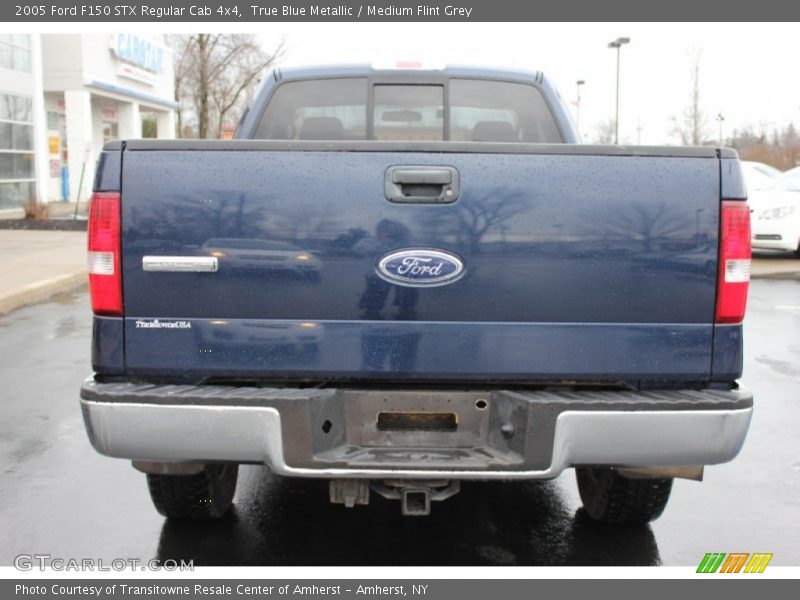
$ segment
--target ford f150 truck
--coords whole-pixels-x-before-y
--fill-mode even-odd
[[[431,503],[457,493],[461,481],[552,479],[574,466],[584,509],[597,521],[641,524],[657,517],[665,507],[675,477],[700,479],[704,466],[732,460],[744,442],[752,411],[752,394],[735,383],[742,370],[742,326],[750,269],[749,213],[737,154],[723,148],[583,146],[556,91],[541,73],[455,68],[424,70],[341,67],[273,72],[230,141],[131,140],[106,144],[98,163],[88,234],[90,287],[93,310],[92,376],[81,388],[82,411],[91,442],[101,454],[128,459],[146,475],[156,509],[170,518],[219,518],[232,505],[239,464],[267,464],[277,475],[330,479],[330,500],[350,507],[369,502],[370,492],[401,500],[403,514],[428,515]]]

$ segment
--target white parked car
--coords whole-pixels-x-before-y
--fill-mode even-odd
[[[783,171],[780,171],[774,167],[750,160],[742,160],[742,171],[744,174],[744,180],[747,187],[747,191],[752,193],[757,190],[762,190],[769,187],[777,177],[783,176]]]
[[[794,251],[800,257],[800,166],[777,178],[767,188],[751,192],[749,199],[751,214],[752,245],[754,249],[768,249]]]

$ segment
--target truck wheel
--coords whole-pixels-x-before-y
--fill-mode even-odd
[[[227,463],[225,464],[207,464],[201,473],[189,475],[175,475],[147,474],[147,481],[152,501],[159,513],[168,518],[195,520],[220,518],[231,508],[238,475],[238,464]]]
[[[672,486],[672,478],[656,479],[636,479],[624,477],[611,468],[576,468],[577,482],[584,509],[592,519],[603,523],[620,524],[644,524],[656,519],[661,515],[668,501]]]

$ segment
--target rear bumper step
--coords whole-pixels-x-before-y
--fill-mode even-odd
[[[715,464],[732,460],[744,442],[752,412],[752,394],[748,391],[687,390],[635,392],[601,391],[425,391],[265,388],[98,383],[89,379],[81,389],[83,417],[93,446],[104,455],[146,461],[225,461],[268,464],[277,474],[305,477],[385,479],[548,479],[575,465],[601,465],[637,467]],[[431,427],[430,423],[445,423],[447,427]]]

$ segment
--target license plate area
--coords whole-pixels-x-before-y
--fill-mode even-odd
[[[453,432],[459,427],[456,413],[448,413],[413,411],[395,411],[393,412],[379,412],[377,416],[376,427],[378,431],[430,431]]]
[[[368,468],[452,469],[481,470],[501,465],[509,468],[522,462],[519,445],[524,437],[524,422],[511,414],[514,404],[496,396],[490,391],[346,390],[332,403],[312,417],[312,430],[315,459],[329,464]],[[504,437],[500,431],[502,424],[516,421],[521,435],[514,439]],[[326,422],[330,425],[326,432],[322,427]]]
[[[359,447],[464,448],[480,446],[486,443],[489,427],[489,395],[477,392],[425,392],[400,390],[383,392],[365,391],[349,397],[345,405],[348,443]]]

